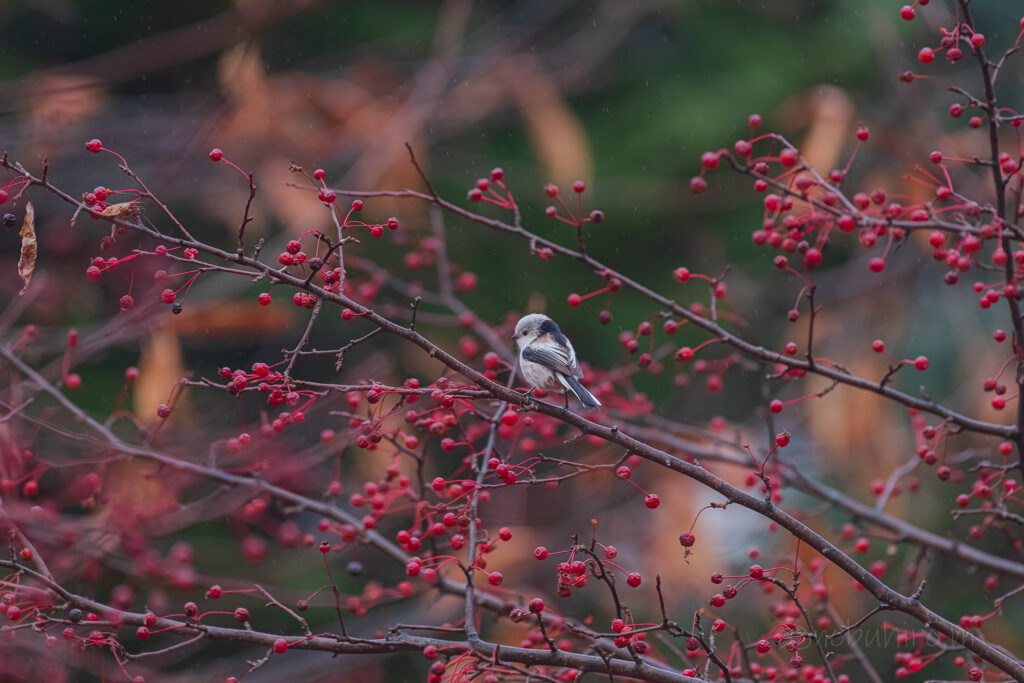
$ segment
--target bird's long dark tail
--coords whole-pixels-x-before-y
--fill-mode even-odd
[[[558,375],[559,379],[565,387],[573,393],[586,408],[596,408],[602,405],[575,377],[569,377],[559,373]]]

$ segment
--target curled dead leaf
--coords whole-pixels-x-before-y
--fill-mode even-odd
[[[18,272],[24,283],[20,295],[25,294],[33,273],[37,257],[37,244],[34,221],[34,208],[31,202],[27,202],[23,225],[19,234],[22,240],[21,253],[18,264]]]
[[[141,208],[139,204],[135,202],[126,202],[107,206],[101,213],[102,215],[114,218],[127,219],[133,219],[138,218],[141,214]]]

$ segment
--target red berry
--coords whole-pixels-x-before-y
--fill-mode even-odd
[[[102,142],[98,139],[93,139],[87,142],[87,149],[91,152],[95,154],[102,150],[103,148]]]
[[[627,584],[631,587],[638,587],[641,583],[641,574],[634,572],[627,575]]]
[[[821,263],[822,257],[821,251],[813,247],[808,249],[804,256],[804,264],[806,269],[811,270],[815,268]]]
[[[581,181],[576,181],[573,186],[574,192],[578,194],[585,192],[585,184]]]
[[[918,55],[918,59],[924,64],[928,64],[934,61],[934,52],[931,48],[925,47],[920,50]]]
[[[258,300],[261,306],[268,306],[271,302],[271,295],[265,292],[258,295]]]
[[[275,653],[282,654],[286,652],[288,648],[288,644],[286,640],[282,638],[280,638],[274,641],[273,648]]]
[[[922,371],[927,370],[929,366],[929,360],[924,356],[918,356],[914,361],[914,365],[917,370]]]
[[[222,150],[218,148],[214,148],[209,154],[209,158],[213,161],[216,162],[221,160],[223,156]]]
[[[687,548],[692,547],[695,543],[695,537],[693,533],[688,531],[680,535],[679,538],[680,545]]]
[[[581,303],[582,299],[580,295],[574,293],[569,295],[567,299],[568,303],[572,307],[578,307]]]
[[[702,194],[707,189],[708,185],[705,179],[699,176],[695,176],[690,181],[690,189],[693,194]]]
[[[717,167],[719,163],[719,159],[718,155],[712,152],[705,152],[701,157],[701,166],[705,169],[713,169]]]
[[[645,506],[651,509],[655,509],[660,505],[660,501],[659,497],[655,494],[649,494],[645,496]]]

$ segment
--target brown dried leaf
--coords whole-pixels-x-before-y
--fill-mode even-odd
[[[21,254],[18,264],[18,272],[24,283],[20,295],[25,294],[33,273],[37,257],[37,245],[34,222],[34,208],[31,202],[27,202],[25,215],[22,228],[19,234],[22,239]]]
[[[107,206],[101,213],[102,215],[114,218],[126,219],[134,219],[139,217],[141,213],[141,208],[139,204],[135,202],[126,202]]]

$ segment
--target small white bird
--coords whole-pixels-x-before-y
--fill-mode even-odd
[[[549,392],[565,394],[566,406],[568,402],[568,392],[572,392],[586,408],[598,408],[601,404],[579,381],[583,376],[573,347],[554,321],[542,314],[529,314],[520,319],[516,326],[514,336],[520,351],[520,370],[524,378],[533,388]]]

